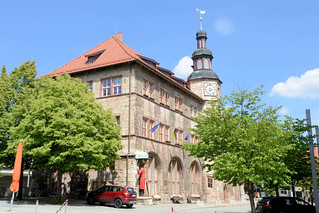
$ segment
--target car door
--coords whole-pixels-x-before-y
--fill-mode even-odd
[[[106,186],[102,187],[103,189],[100,196],[100,201],[105,202],[107,202],[107,198],[108,194],[109,186]]]
[[[103,200],[103,194],[105,190],[105,187],[102,187],[98,189],[95,191],[95,196],[94,196],[97,201]]]
[[[106,202],[111,203],[113,202],[114,198],[113,199],[114,195],[113,196],[114,192],[113,194],[114,186],[108,186],[108,189],[106,193],[106,199],[105,197],[106,201]]]

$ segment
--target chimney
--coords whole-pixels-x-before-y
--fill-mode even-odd
[[[115,34],[115,38],[119,40],[121,42],[122,42],[122,38],[123,36],[121,32]]]

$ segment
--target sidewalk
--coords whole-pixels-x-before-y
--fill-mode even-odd
[[[190,212],[198,212],[200,208],[204,212],[209,209],[224,207],[249,206],[249,202],[243,202],[224,204],[208,204],[201,202],[194,204],[185,203],[181,204],[159,204],[150,206],[146,206],[137,204],[130,209],[125,207],[117,209],[112,206],[102,206],[97,204],[92,206],[87,205],[86,201],[82,200],[76,200],[70,199],[67,208],[65,212],[65,207],[62,208],[60,212],[63,213],[81,213],[88,212],[92,213],[119,212],[123,211],[128,212],[146,212],[157,213],[172,212],[172,207],[174,213],[178,213],[187,211]],[[38,208],[36,205],[36,199],[30,199],[22,201],[14,201],[11,212],[14,213],[22,212],[23,213],[54,213],[58,210],[61,205],[56,204],[52,204],[52,200],[46,199],[41,198],[38,203]],[[0,212],[10,212],[10,200],[1,198],[0,201]]]

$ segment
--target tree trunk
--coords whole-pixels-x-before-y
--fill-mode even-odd
[[[276,193],[276,197],[279,197],[279,185],[276,185],[275,187]]]
[[[252,213],[256,213],[255,205],[254,196],[255,196],[254,193],[254,184],[248,181],[247,184],[248,193],[250,202],[251,210]]]
[[[294,199],[296,196],[295,188],[294,184],[291,185],[293,196]]]
[[[62,174],[59,172],[57,172],[57,179],[56,194],[56,198],[59,203],[60,203],[62,199],[61,194],[61,184]]]

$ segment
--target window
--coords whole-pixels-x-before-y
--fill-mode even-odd
[[[165,126],[164,135],[164,140],[166,141],[170,141],[170,136],[169,138],[170,134],[170,127],[169,126]]]
[[[197,61],[197,69],[202,69],[203,67],[202,61],[203,60],[199,59]]]
[[[117,126],[120,126],[120,116],[116,116],[116,122]]]
[[[162,123],[159,127],[159,141],[164,142],[164,126]]]
[[[192,194],[198,194],[200,185],[199,169],[198,165],[195,163],[194,162],[191,166],[190,172],[191,174],[191,188],[192,186],[191,190]]]
[[[145,79],[143,79],[143,95],[148,96],[153,99],[154,99],[154,83],[151,82]]]
[[[96,56],[89,56],[87,62],[87,64],[91,64],[94,63],[99,56],[100,55]]]
[[[98,58],[105,50],[101,50],[101,51],[96,52],[92,54],[86,55],[84,56],[88,58],[86,62],[86,64],[91,64],[95,62]]]
[[[184,138],[183,137],[183,131],[178,129],[174,129],[176,130],[174,132],[176,137],[175,140],[175,144],[181,144],[182,143]]]
[[[92,179],[93,183],[92,184],[92,190],[94,190],[98,188],[98,171],[94,169],[90,170],[92,171]]]
[[[122,78],[120,77],[112,77],[114,78],[103,79],[101,83],[102,83],[102,95],[103,97],[113,95],[121,94],[122,92]]]
[[[154,126],[154,121],[153,120],[149,120],[148,130],[149,132],[148,137],[152,139],[154,139],[154,132],[151,131]]]
[[[152,139],[154,139],[154,136],[155,132],[151,132],[151,131],[154,126],[154,122],[155,124],[154,120],[153,120],[143,117],[142,126],[142,136],[144,137],[148,137]]]
[[[163,89],[160,89],[160,103],[167,105],[169,105],[169,93]]]
[[[213,188],[214,186],[213,182],[214,184],[213,179],[211,176],[207,176],[208,189],[209,188]]]
[[[191,135],[191,143],[197,144],[199,139],[199,137],[195,135]]]
[[[169,183],[169,189],[172,195],[173,194],[180,195],[180,180],[181,167],[180,163],[176,160],[175,159],[171,161],[169,168],[169,179],[168,177]]]
[[[144,79],[143,80],[143,95],[147,95],[148,87],[148,81]]]
[[[177,110],[182,112],[182,99],[177,97],[175,97],[175,110]]]
[[[192,105],[191,105],[190,109],[191,108],[190,112],[191,110],[191,115],[192,117],[196,117],[197,115],[197,107],[196,107]]]
[[[158,192],[158,163],[155,157],[151,156],[150,155],[150,159],[148,161],[146,171],[147,171],[146,178],[147,176],[147,181],[149,193],[149,195],[156,195]]]
[[[205,58],[204,61],[204,69],[209,69],[209,62],[207,58]]]
[[[178,144],[182,144],[184,138],[183,135],[183,131],[181,130],[180,129],[177,133],[177,138]]]
[[[142,136],[146,137],[147,135],[147,127],[148,119],[147,118],[143,118],[142,131]]]
[[[87,87],[90,92],[93,92],[93,81],[88,81],[87,83]]]
[[[149,97],[153,99],[154,99],[154,84],[151,82],[149,82]]]

